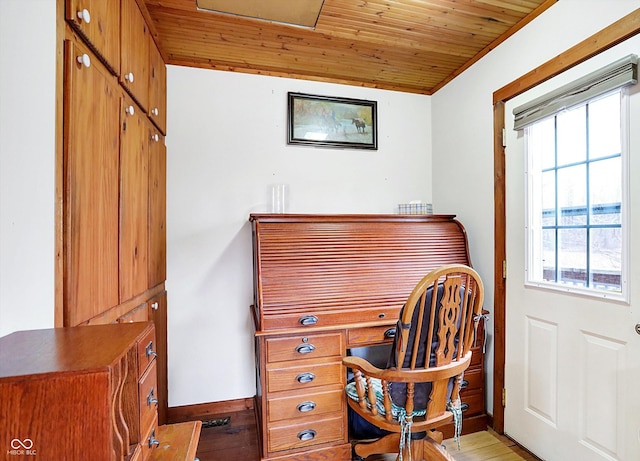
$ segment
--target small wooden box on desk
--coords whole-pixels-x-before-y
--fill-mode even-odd
[[[14,459],[77,459],[88,459],[95,461],[194,459],[202,422],[197,421],[175,425],[158,426],[155,333],[153,322],[132,323],[21,331],[0,338],[0,446]]]

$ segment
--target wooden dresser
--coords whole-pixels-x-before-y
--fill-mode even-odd
[[[400,309],[416,283],[433,268],[448,263],[470,264],[466,234],[462,225],[451,215],[426,216],[404,215],[323,215],[251,214],[254,260],[254,302],[251,308],[254,320],[257,382],[256,405],[262,460],[351,460],[348,430],[347,409],[344,392],[346,376],[341,360],[350,348],[391,343]],[[481,321],[472,363],[466,375],[466,387],[461,393],[465,412],[464,433],[486,429],[483,352],[484,326]],[[453,436],[453,427],[446,427],[445,436]]]
[[[96,461],[194,460],[201,426],[200,420],[176,425],[158,425],[155,327],[151,322],[130,323],[23,331],[13,333],[0,339],[0,446],[10,459],[77,460],[84,459]]]

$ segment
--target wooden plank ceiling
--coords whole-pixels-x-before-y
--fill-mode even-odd
[[[324,0],[315,28],[305,28],[222,13],[198,10],[195,0],[144,0],[152,25],[152,31],[166,61],[170,64],[346,84],[424,94],[432,94],[496,46],[554,4],[558,0]]]

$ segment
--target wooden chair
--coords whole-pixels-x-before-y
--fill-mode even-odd
[[[483,284],[477,272],[468,266],[455,264],[440,267],[427,274],[415,287],[401,310],[392,352],[386,369],[377,368],[363,358],[352,356],[343,358],[343,364],[354,371],[354,380],[347,385],[348,404],[357,414],[373,425],[390,433],[374,441],[358,442],[354,445],[355,454],[363,458],[378,453],[398,453],[398,460],[451,460],[455,459],[442,447],[442,434],[437,428],[452,421],[455,413],[461,423],[459,392],[463,373],[469,366],[471,359],[471,348],[483,304],[484,292]],[[416,438],[419,433],[427,433],[422,439]]]

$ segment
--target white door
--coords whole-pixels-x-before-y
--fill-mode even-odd
[[[505,412],[505,433],[545,461],[603,461],[607,460],[640,461],[640,336],[634,329],[640,321],[640,187],[640,84],[630,90],[630,205],[628,212],[630,231],[629,285],[630,304],[525,286],[525,159],[523,133],[513,131],[513,108],[532,98],[531,94],[519,96],[506,106],[507,147],[506,151],[507,241]],[[625,43],[616,48],[633,46],[630,51],[611,50],[576,68],[532,91],[539,95],[600,67],[627,53],[640,51],[639,39],[633,39],[635,44]]]

